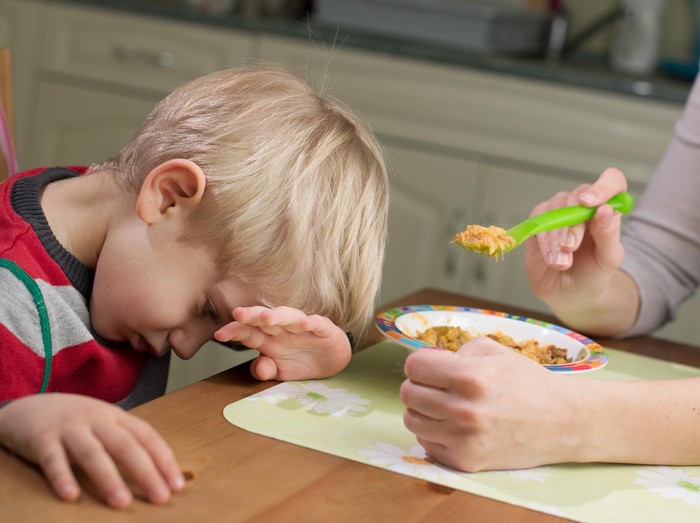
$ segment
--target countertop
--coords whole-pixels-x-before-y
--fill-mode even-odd
[[[309,40],[311,34],[315,42],[322,41],[330,44],[342,42],[343,47],[360,49],[438,63],[545,81],[575,87],[587,88],[674,104],[684,104],[692,84],[690,80],[673,78],[658,74],[637,77],[616,72],[609,68],[601,57],[571,57],[559,62],[552,63],[540,58],[517,57],[475,53],[449,47],[402,39],[339,29],[315,23],[312,16],[310,20],[294,20],[246,16],[238,14],[219,15],[198,11],[190,7],[185,7],[172,0],[58,0],[67,3],[82,4],[128,11],[150,16],[157,16],[200,24],[207,24],[239,30],[277,34]]]

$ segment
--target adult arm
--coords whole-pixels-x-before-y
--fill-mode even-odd
[[[680,304],[693,294],[700,281],[700,208],[697,201],[700,194],[700,80],[693,87],[672,139],[645,191],[625,223],[620,241],[620,218],[607,206],[600,207],[590,223],[537,236],[526,245],[528,275],[533,292],[544,301],[561,321],[578,330],[597,335],[624,336],[650,332],[671,320]],[[533,213],[567,205],[599,206],[615,194],[628,188],[623,174],[614,169],[609,169],[592,185],[580,186],[570,193],[561,193],[536,207]]]
[[[404,422],[432,458],[451,467],[471,472],[482,470],[523,468],[562,462],[604,462],[679,465],[700,465],[700,378],[669,380],[591,380],[555,373],[484,336],[470,341],[457,352],[421,350],[409,354],[404,369],[407,379],[401,386],[400,395],[407,408],[404,415]]]

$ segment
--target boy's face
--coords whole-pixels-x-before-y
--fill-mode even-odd
[[[162,355],[170,348],[182,359],[190,358],[214,333],[219,327],[231,321],[231,312],[235,307],[257,305],[245,288],[233,279],[218,279],[215,252],[204,246],[176,240],[178,233],[165,226],[146,227],[138,218],[131,218],[109,233],[100,253],[90,304],[91,325],[100,336],[114,342],[128,342],[136,351]]]
[[[219,275],[216,250],[202,244],[182,240],[191,232],[190,215],[201,204],[206,182],[203,172],[192,161],[175,159],[165,162],[152,170],[144,179],[135,207],[130,207],[123,213],[117,213],[106,229],[95,267],[95,278],[89,306],[92,328],[103,338],[117,342],[127,342],[137,351],[161,355],[171,348],[182,359],[190,358],[207,341],[211,339],[218,328],[232,320],[231,314],[234,307],[258,305],[249,291],[234,278],[222,279]]]

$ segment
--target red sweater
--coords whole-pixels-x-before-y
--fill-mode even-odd
[[[90,324],[88,306],[94,273],[60,245],[50,229],[40,205],[39,195],[43,187],[52,181],[84,173],[85,168],[74,169],[37,169],[15,175],[0,185],[0,400],[12,399],[40,392],[67,392],[83,394],[115,403],[128,396],[136,384],[146,359],[127,345],[109,345],[96,339]],[[45,312],[40,309],[43,301]]]

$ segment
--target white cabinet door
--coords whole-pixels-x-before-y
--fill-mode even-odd
[[[387,162],[390,174],[390,202],[389,229],[380,301],[384,303],[414,290],[430,286],[451,290],[455,289],[464,269],[462,265],[465,259],[460,248],[450,242],[454,234],[466,226],[469,221],[476,190],[476,164],[470,160],[418,149],[395,143],[386,145]]]
[[[478,223],[485,225],[496,225],[507,229],[527,218],[536,204],[551,197],[559,190],[570,190],[580,184],[577,180],[534,173],[523,168],[507,167],[492,164],[484,165],[481,173],[484,183],[484,187],[478,210]],[[460,284],[460,289],[473,295],[514,305],[545,311],[545,305],[534,297],[529,287],[524,264],[524,247],[522,246],[497,259],[474,253],[464,252],[470,258]]]
[[[16,146],[20,169],[31,167],[27,160],[29,146],[31,135],[29,122],[34,92],[32,83],[36,64],[36,53],[40,47],[37,43],[41,42],[39,29],[41,3],[29,0],[1,0],[0,5],[0,46],[9,48],[12,54],[13,70],[13,91],[15,118]]]
[[[30,155],[31,166],[70,165],[87,165],[115,155],[129,140],[138,129],[157,102],[156,100],[141,99],[105,92],[98,92],[93,89],[43,82],[38,82],[35,123]]]

